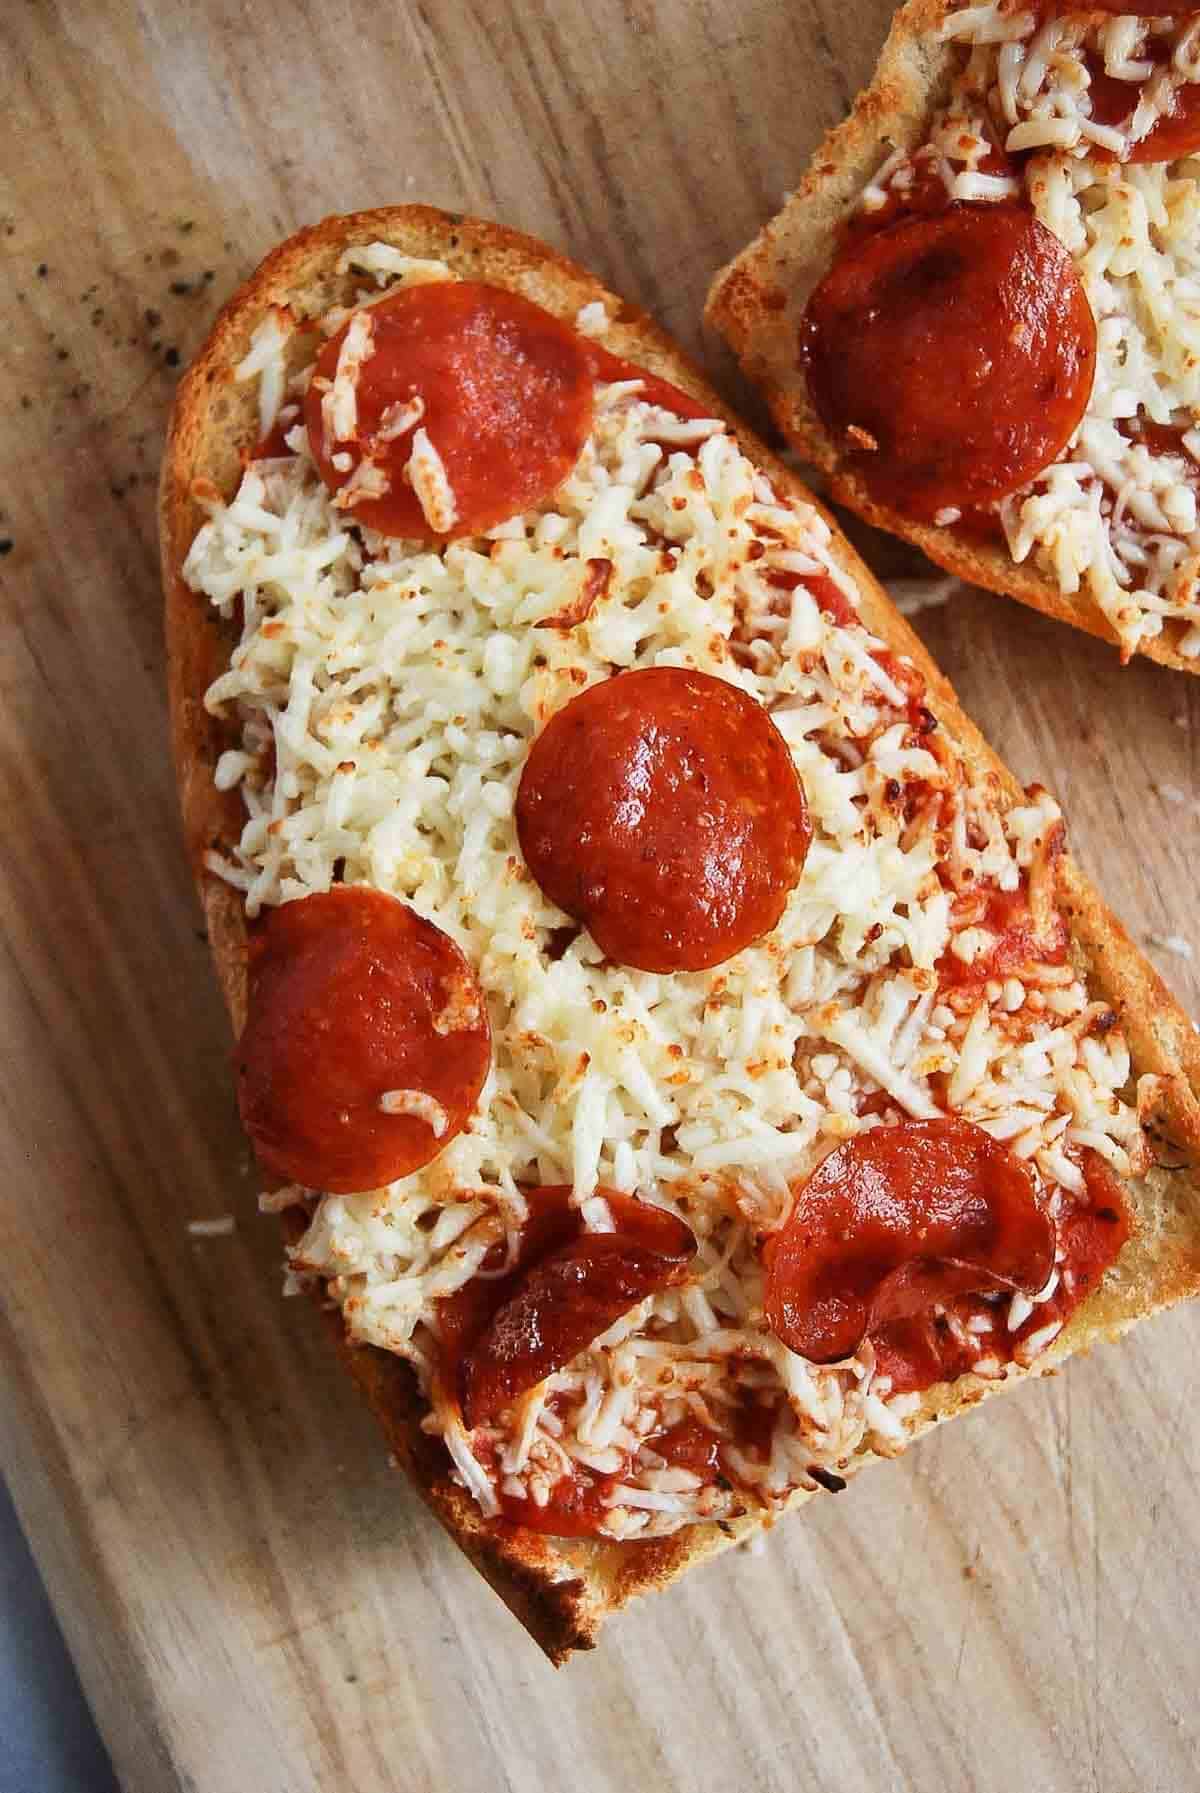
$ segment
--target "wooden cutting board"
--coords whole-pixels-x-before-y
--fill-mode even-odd
[[[2,1460],[120,1775],[138,1793],[271,1793],[661,1788],[1168,1792],[1196,1786],[1200,1741],[1193,1672],[1200,1621],[1200,1437],[1192,1388],[1200,1312],[1178,1312],[968,1420],[778,1529],[759,1556],[736,1552],[614,1623],[601,1651],[556,1674],[391,1473],[374,1430],[334,1368],[307,1304],[280,1302],[277,1235],[254,1211],[255,1182],[234,1120],[226,1034],[178,838],[166,736],[152,487],[171,388],[225,293],[278,237],[328,211],[416,198],[503,218],[560,244],[698,348],[700,304],[713,269],[753,234],[870,70],[889,8],[824,0],[333,0],[321,6],[170,0],[141,7],[44,0],[1,9],[0,444],[0,1323]],[[918,622],[999,749],[1066,800],[1078,852],[1136,933],[1194,938],[1200,684],[1141,663],[1121,672],[1111,651],[1003,601],[962,591]],[[187,1222],[234,1212],[236,1234],[197,1240]],[[1198,1014],[1193,964],[1162,962]]]

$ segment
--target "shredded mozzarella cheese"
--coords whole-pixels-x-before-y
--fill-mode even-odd
[[[1121,1099],[1129,1055],[1067,966],[1033,964],[963,1005],[956,989],[939,999],[939,963],[971,924],[955,916],[987,880],[1009,891],[1051,866],[1062,833],[1058,807],[1041,791],[1003,816],[990,783],[975,783],[944,731],[914,739],[909,704],[920,679],[856,618],[837,624],[795,574],[820,572],[857,601],[816,509],[779,495],[725,431],[695,432],[683,446],[663,434],[668,418],[630,381],[599,388],[594,429],[571,476],[542,507],[479,537],[426,548],[350,527],[317,475],[303,430],[291,435],[292,459],[253,463],[194,539],[184,574],[242,634],[206,703],[240,730],[216,777],[246,802],[241,841],[207,863],[244,893],[248,913],[328,888],[337,876],[392,892],[450,934],[475,968],[490,1011],[494,1061],[473,1119],[426,1168],[383,1189],[347,1197],[287,1188],[267,1205],[308,1204],[311,1222],[290,1260],[294,1277],[323,1277],[353,1336],[408,1358],[431,1401],[425,1427],[444,1439],[458,1475],[487,1515],[506,1497],[545,1506],[564,1475],[613,1476],[601,1527],[612,1538],[644,1537],[782,1502],[862,1449],[894,1454],[917,1402],[875,1382],[873,1347],[836,1366],[808,1365],[765,1328],[759,1236],[786,1220],[792,1183],[861,1128],[943,1111],[947,1101],[1028,1156],[1050,1199],[1070,1206],[1082,1142],[1128,1173],[1142,1164],[1137,1114]],[[556,909],[527,874],[516,842],[512,803],[531,738],[582,687],[631,665],[691,666],[734,683],[772,710],[806,790],[815,836],[801,877],[773,934],[711,971],[665,976],[614,966]],[[436,1381],[439,1302],[472,1280],[501,1241],[514,1253],[528,1185],[571,1183],[587,1227],[613,1225],[600,1186],[631,1190],[685,1218],[699,1242],[690,1283],[645,1300],[501,1418],[469,1433]],[[664,1430],[691,1418],[725,1433],[738,1484],[675,1470],[653,1448]],[[380,1105],[445,1130],[446,1116],[420,1091],[390,1090]],[[572,618],[600,562],[602,593],[577,621],[539,628],[546,618]],[[748,1409],[758,1414],[757,1446],[737,1430]],[[965,1332],[987,1375],[987,1341]]]
[[[414,434],[412,450],[406,472],[430,529],[438,534],[447,534],[457,521],[457,502],[441,457],[424,429],[420,427]]]
[[[361,369],[373,351],[374,320],[368,310],[358,310],[353,313],[340,348],[334,378],[321,400],[322,420],[326,442],[332,447],[336,442],[353,440],[357,431],[357,381]]]

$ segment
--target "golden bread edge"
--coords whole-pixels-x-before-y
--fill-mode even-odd
[[[502,227],[416,205],[333,217],[297,234],[273,251],[219,314],[211,334],[177,391],[162,470],[159,509],[172,741],[185,835],[216,967],[235,1030],[242,1024],[246,991],[246,926],[241,895],[205,868],[205,851],[237,841],[243,821],[239,796],[216,791],[211,775],[230,732],[203,709],[203,692],[227,664],[232,632],[182,579],[183,560],[205,514],[192,489],[199,478],[229,497],[240,475],[241,452],[257,438],[257,398],[252,384],[239,388],[232,376],[268,306],[288,303],[317,315],[348,287],[333,269],[347,246],[383,240],[414,256],[443,259],[459,273],[518,290],[569,322],[589,302],[603,299],[612,321],[603,343],[694,394],[735,429],[744,449],[780,487],[799,497],[811,496],[714,394],[696,367],[644,313],[611,295],[586,271],[534,240]],[[502,1521],[485,1521],[469,1496],[452,1481],[443,1448],[420,1430],[425,1405],[405,1361],[346,1339],[338,1311],[324,1308],[341,1359],[373,1409],[392,1451],[440,1522],[555,1663],[595,1643],[604,1617],[636,1595],[664,1587],[690,1567],[762,1527],[759,1514],[724,1527],[704,1525],[655,1541],[555,1540]],[[1079,949],[1098,991],[1122,1011],[1138,1071],[1157,1070],[1164,1078],[1163,1118],[1186,1169],[1152,1176],[1134,1198],[1143,1222],[1139,1240],[1123,1254],[1121,1273],[1089,1300],[1031,1375],[1200,1287],[1200,1043],[1158,979],[1068,860],[1063,882]],[[835,552],[860,586],[864,618],[899,651],[911,655],[928,679],[931,705],[978,769],[993,769],[1010,799],[1020,790],[960,710],[950,686],[854,551],[838,536]],[[927,1396],[917,1431],[974,1404],[1002,1384],[969,1377]],[[284,1214],[285,1236],[296,1238],[297,1216]]]
[[[763,392],[778,428],[799,453],[828,475],[832,497],[871,524],[915,544],[934,562],[969,582],[1022,603],[1119,647],[1117,636],[1099,604],[1084,591],[1066,595],[1028,563],[1014,563],[1005,546],[974,540],[955,529],[917,522],[875,501],[856,472],[840,465],[837,448],[812,407],[797,356],[797,330],[807,297],[830,265],[839,228],[891,147],[913,150],[925,141],[931,116],[946,97],[957,51],[936,38],[936,29],[949,9],[947,0],[907,0],[896,13],[869,86],[860,93],[848,117],[825,135],[800,183],[754,241],[716,275],[709,292],[705,319],[728,341],[748,379]],[[1178,653],[1179,624],[1136,650],[1163,665],[1198,674],[1200,662]]]

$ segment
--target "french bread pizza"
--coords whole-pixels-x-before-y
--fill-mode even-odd
[[[845,122],[829,133],[784,209],[714,282],[708,308],[792,446],[829,475],[833,496],[874,524],[907,538],[948,570],[1116,643],[1124,660],[1139,652],[1170,666],[1200,672],[1200,8],[1160,3],[1138,17],[1111,5],[1074,10],[1059,0],[908,1],[897,12],[874,77]]]
[[[604,1616],[962,1411],[1200,1287],[1200,1055],[1192,1027],[1073,864],[1051,794],[1018,786],[957,706],[952,690],[830,519],[648,318],[542,244],[491,224],[408,206],[329,219],[282,244],[230,301],[178,390],[161,481],[161,525],[174,745],[186,832],[218,974],[234,1021],[239,1106],[286,1237],[287,1286],[315,1293],[342,1358],[424,1501],[555,1661],[595,1641]]]

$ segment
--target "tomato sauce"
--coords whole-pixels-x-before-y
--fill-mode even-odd
[[[580,1469],[574,1475],[561,1477],[551,1488],[547,1502],[543,1507],[530,1498],[520,1498],[500,1493],[498,1497],[504,1519],[513,1524],[560,1537],[594,1537],[604,1522],[612,1490],[621,1480],[621,1474],[601,1475]]]
[[[692,1472],[707,1482],[713,1480],[718,1469],[723,1438],[692,1415],[649,1441],[649,1448],[661,1455],[671,1466]]]
[[[764,1463],[768,1458],[781,1403],[744,1400],[735,1411],[729,1433],[714,1431],[693,1414],[645,1441],[646,1448],[663,1458],[668,1465],[697,1475],[705,1485],[720,1483],[739,1485],[739,1477],[725,1449],[730,1443]],[[629,1471],[628,1460],[621,1470],[605,1475],[581,1468],[552,1485],[544,1507],[531,1499],[498,1494],[503,1515],[508,1521],[556,1536],[592,1536],[602,1527],[613,1492]]]
[[[1031,963],[1064,964],[1069,944],[1069,931],[1062,913],[1055,907],[1049,934],[1038,935],[1029,902],[1027,878],[1023,875],[1018,890],[1006,892],[993,885],[987,890],[985,911],[978,925],[997,935],[996,944],[968,963],[949,950],[936,964],[940,981],[944,987],[964,987],[1015,974]]]
[[[293,452],[287,445],[286,436],[299,420],[299,413],[294,409],[286,422],[278,415],[270,431],[259,440],[254,449],[251,458],[255,460],[289,457]]]
[[[885,188],[884,204],[868,209],[859,206],[840,226],[841,242],[845,244],[886,229],[899,222],[919,216],[932,217],[946,211],[951,203],[950,193],[939,169],[937,157],[927,150],[917,152],[910,161],[911,179],[906,186],[898,186],[893,182]],[[1001,177],[1014,175],[1014,163],[1000,145],[992,142],[978,165],[977,172]]]
[[[915,216],[934,216],[946,210],[950,202],[948,189],[933,159],[918,155],[912,163],[913,177],[911,183],[903,188],[891,185],[886,188],[883,204],[869,209],[860,205],[840,226],[841,241],[848,243],[883,230],[900,221]]]
[[[771,587],[787,594],[802,586],[812,594],[822,612],[828,614],[838,628],[852,626],[861,620],[853,604],[831,575],[821,573],[803,574],[782,570],[774,570],[764,574],[765,582]]]
[[[1163,115],[1146,135],[1133,145],[1126,160],[1131,164],[1169,162],[1193,154],[1200,145],[1200,84],[1186,83],[1175,89],[1172,109]],[[1105,73],[1102,58],[1088,53],[1085,58],[1089,70],[1092,117],[1097,124],[1110,127],[1122,125],[1133,116],[1142,93],[1162,70],[1158,66],[1143,85],[1118,79]],[[1089,152],[1098,161],[1117,160],[1111,151],[1092,145]]]

